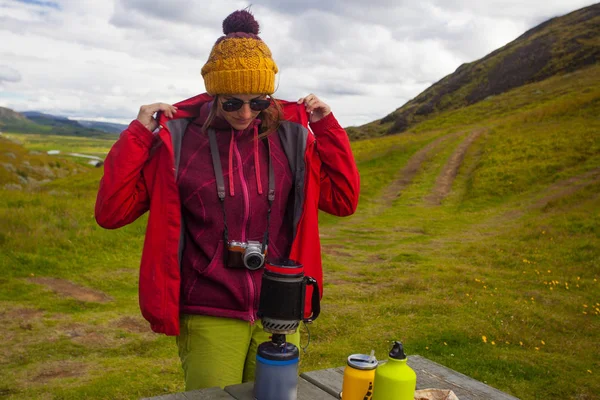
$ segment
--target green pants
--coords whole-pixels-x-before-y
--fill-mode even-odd
[[[260,321],[253,323],[235,319],[214,317],[198,315],[182,315],[180,319],[180,335],[176,338],[185,378],[186,391],[217,386],[223,387],[234,384],[250,381],[254,379],[256,353],[258,345],[269,340],[270,333],[264,332]],[[299,347],[299,331],[286,337],[287,341]]]

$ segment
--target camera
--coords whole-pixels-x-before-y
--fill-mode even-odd
[[[264,264],[267,247],[265,245],[265,253],[262,252],[262,243],[255,241],[242,242],[236,241],[228,241],[227,258],[227,267],[232,268],[246,268],[250,270],[256,270],[262,267]]]

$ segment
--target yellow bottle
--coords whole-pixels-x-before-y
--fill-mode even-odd
[[[389,354],[389,358],[387,362],[378,366],[375,376],[374,387],[373,400],[413,400],[416,387],[416,374],[412,368],[407,365],[407,358],[404,352],[402,342],[395,341],[392,349]]]
[[[343,400],[371,400],[372,396],[375,376],[375,370],[377,367],[377,361],[372,351],[371,355],[361,354],[353,354],[348,357],[347,364],[344,371],[342,390],[340,395]]]

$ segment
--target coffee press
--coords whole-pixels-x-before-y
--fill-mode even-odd
[[[299,349],[293,344],[286,342],[286,335],[295,333],[301,321],[311,322],[317,318],[320,312],[320,295],[316,279],[304,275],[304,269],[302,265],[292,260],[286,259],[266,262],[262,280],[258,315],[261,320],[264,330],[272,334],[272,340],[260,344],[257,349],[254,394],[255,400],[296,400],[297,394]],[[304,318],[304,309],[307,285],[313,287],[311,301],[312,313],[309,318]]]

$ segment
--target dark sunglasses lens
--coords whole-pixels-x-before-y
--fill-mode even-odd
[[[254,99],[250,101],[250,108],[255,111],[262,111],[268,108],[271,104],[270,100],[266,99]]]
[[[227,112],[231,112],[239,110],[243,105],[244,103],[242,100],[238,99],[231,99],[224,101],[222,104],[223,110]]]

